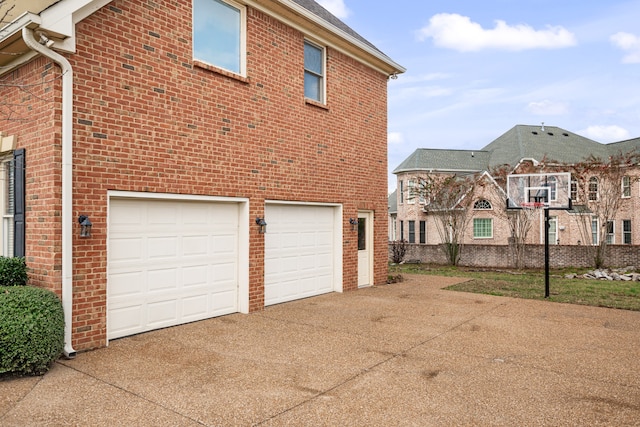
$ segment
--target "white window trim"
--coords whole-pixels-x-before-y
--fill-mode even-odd
[[[474,204],[473,209],[477,211],[488,211],[493,210],[493,206],[491,202],[489,200],[485,199],[478,199]],[[484,208],[476,207],[480,202],[486,202],[489,206],[488,208]]]
[[[484,239],[492,239],[493,237],[493,233],[494,229],[493,224],[493,218],[485,218],[480,217],[476,218],[473,218],[472,225],[473,229],[472,231],[473,235],[473,239],[483,240]],[[476,219],[489,220],[491,225],[491,234],[490,236],[486,236],[478,237],[475,235],[475,229],[474,222]]]
[[[632,190],[631,185],[631,178],[628,176],[623,176],[621,180],[622,192],[621,198],[630,198]],[[629,191],[628,190],[628,195],[625,195],[625,187],[627,187],[628,187]],[[627,185],[625,186],[625,178],[627,181]]]
[[[614,245],[615,243],[615,235],[616,229],[615,222],[614,220],[611,220],[607,221],[607,230],[606,237],[608,246],[609,245]],[[609,233],[609,224],[613,225],[612,226],[612,231],[613,232]],[[611,239],[611,241],[609,241],[609,236]]]
[[[408,182],[407,195],[407,204],[411,204],[412,205],[416,203],[415,190],[416,185],[415,180],[409,180]]]
[[[231,0],[218,0],[229,5],[239,10],[240,12],[240,73],[225,68],[217,64],[213,64],[201,58],[197,58],[195,54],[195,34],[191,33],[194,40],[192,42],[192,56],[194,60],[218,69],[223,70],[229,73],[247,78],[246,70],[247,54],[246,44],[247,38],[247,7],[244,5]],[[195,22],[192,22],[193,27],[195,28]],[[193,19],[195,19],[195,13],[193,13]]]
[[[592,216],[591,221],[591,236],[592,240],[591,244],[596,247],[599,243],[599,241],[600,223],[599,218],[595,217]],[[594,222],[596,223],[595,242],[593,237],[594,236],[593,227],[593,226]]]
[[[305,95],[305,100],[314,103],[319,103],[326,106],[327,95],[326,94],[327,67],[326,65],[327,61],[327,51],[326,47],[308,38],[304,38],[304,43],[310,44],[310,45],[319,49],[322,53],[322,66],[321,87],[320,100],[316,100],[312,98],[307,98]],[[304,68],[304,72],[308,72],[306,68]],[[303,61],[303,68],[304,66],[304,59]]]
[[[0,227],[0,241],[2,245],[0,248],[0,256],[10,257],[13,256],[13,242],[11,238],[13,233],[10,230],[13,226],[14,215],[11,213],[7,213],[7,209],[6,202],[8,197],[7,190],[8,192],[7,173],[7,168],[9,163],[14,161],[12,156],[1,156],[0,161],[0,208],[2,215],[2,224]]]
[[[632,225],[632,221],[629,219],[625,220],[622,220],[622,244],[630,245],[633,244]],[[627,220],[629,224],[629,231],[626,231],[624,225]],[[625,238],[628,234],[629,236],[629,243],[625,243]]]

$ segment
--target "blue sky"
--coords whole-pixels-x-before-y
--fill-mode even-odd
[[[541,124],[556,126],[603,143],[640,137],[640,0],[482,0],[316,0],[406,69],[406,73],[389,82],[389,138],[389,189],[394,190],[396,183],[391,171],[417,148],[479,149],[518,124]]]

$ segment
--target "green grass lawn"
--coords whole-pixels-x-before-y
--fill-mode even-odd
[[[545,281],[544,270],[498,270],[443,266],[436,266],[424,264],[406,264],[401,266],[391,265],[389,269],[389,275],[406,274],[424,274],[445,276],[468,277],[472,280],[445,288],[454,291],[479,293],[520,298],[544,300]],[[584,273],[588,269],[566,269],[550,271],[550,301],[640,311],[640,282],[578,279],[567,279],[563,276],[568,273]]]

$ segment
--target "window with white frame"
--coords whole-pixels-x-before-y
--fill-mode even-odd
[[[549,244],[554,245],[555,245],[559,244],[558,235],[558,220],[557,216],[553,216],[549,217],[549,227],[548,231],[549,239]]]
[[[578,200],[578,185],[577,181],[572,180],[570,184],[570,190],[571,194],[570,196],[572,201],[575,202]]]
[[[591,226],[592,244],[594,245],[598,245],[599,243],[599,221],[597,217],[592,217]]]
[[[399,180],[399,203],[402,204],[404,203],[404,184],[403,180]]]
[[[325,102],[324,90],[325,86],[325,49],[315,44],[305,40],[304,45],[304,97],[321,103]]]
[[[631,180],[629,176],[626,176],[622,177],[622,197],[625,198],[629,198],[631,195]]]
[[[409,180],[408,183],[408,188],[407,203],[410,204],[415,204],[416,197],[416,192],[415,188],[416,188],[415,184],[416,184],[414,180]]]
[[[474,239],[481,239],[492,238],[493,236],[492,224],[493,220],[490,218],[473,218],[473,235]]]
[[[426,242],[426,221],[420,221],[419,224],[419,241],[421,244],[425,244]]]
[[[428,185],[426,184],[426,180],[421,178],[419,181],[418,189],[419,195],[419,203],[422,205],[428,204],[425,196],[426,187]]]
[[[488,200],[484,199],[480,199],[475,202],[473,208],[475,210],[489,210],[493,209],[491,204]]]
[[[597,201],[598,199],[598,178],[596,177],[592,177],[589,179],[588,188],[588,200],[591,201]]]
[[[549,176],[547,180],[547,185],[549,188],[549,193],[550,201],[556,201],[557,199],[557,178],[554,176]]]
[[[244,76],[246,65],[246,7],[231,0],[193,0],[193,51],[194,59],[235,73]]]
[[[607,244],[614,244],[615,242],[615,232],[614,221],[607,221],[607,233],[606,237],[607,241]]]
[[[623,243],[626,244],[632,244],[632,231],[631,220],[623,220]]]
[[[13,158],[5,158],[1,159],[1,175],[2,183],[0,190],[2,192],[0,201],[2,214],[2,240],[1,255],[5,257],[12,257],[14,246],[14,204],[15,200],[14,185],[14,165]]]
[[[411,220],[412,221],[408,221],[409,230],[408,231],[408,242],[411,243],[415,243],[415,221]]]

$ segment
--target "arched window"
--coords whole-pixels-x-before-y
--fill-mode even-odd
[[[488,200],[484,199],[479,199],[481,200],[477,200],[474,204],[474,210],[489,210],[493,209],[491,204]]]
[[[598,178],[596,177],[592,177],[589,179],[588,192],[588,197],[589,201],[594,201],[598,200]]]

